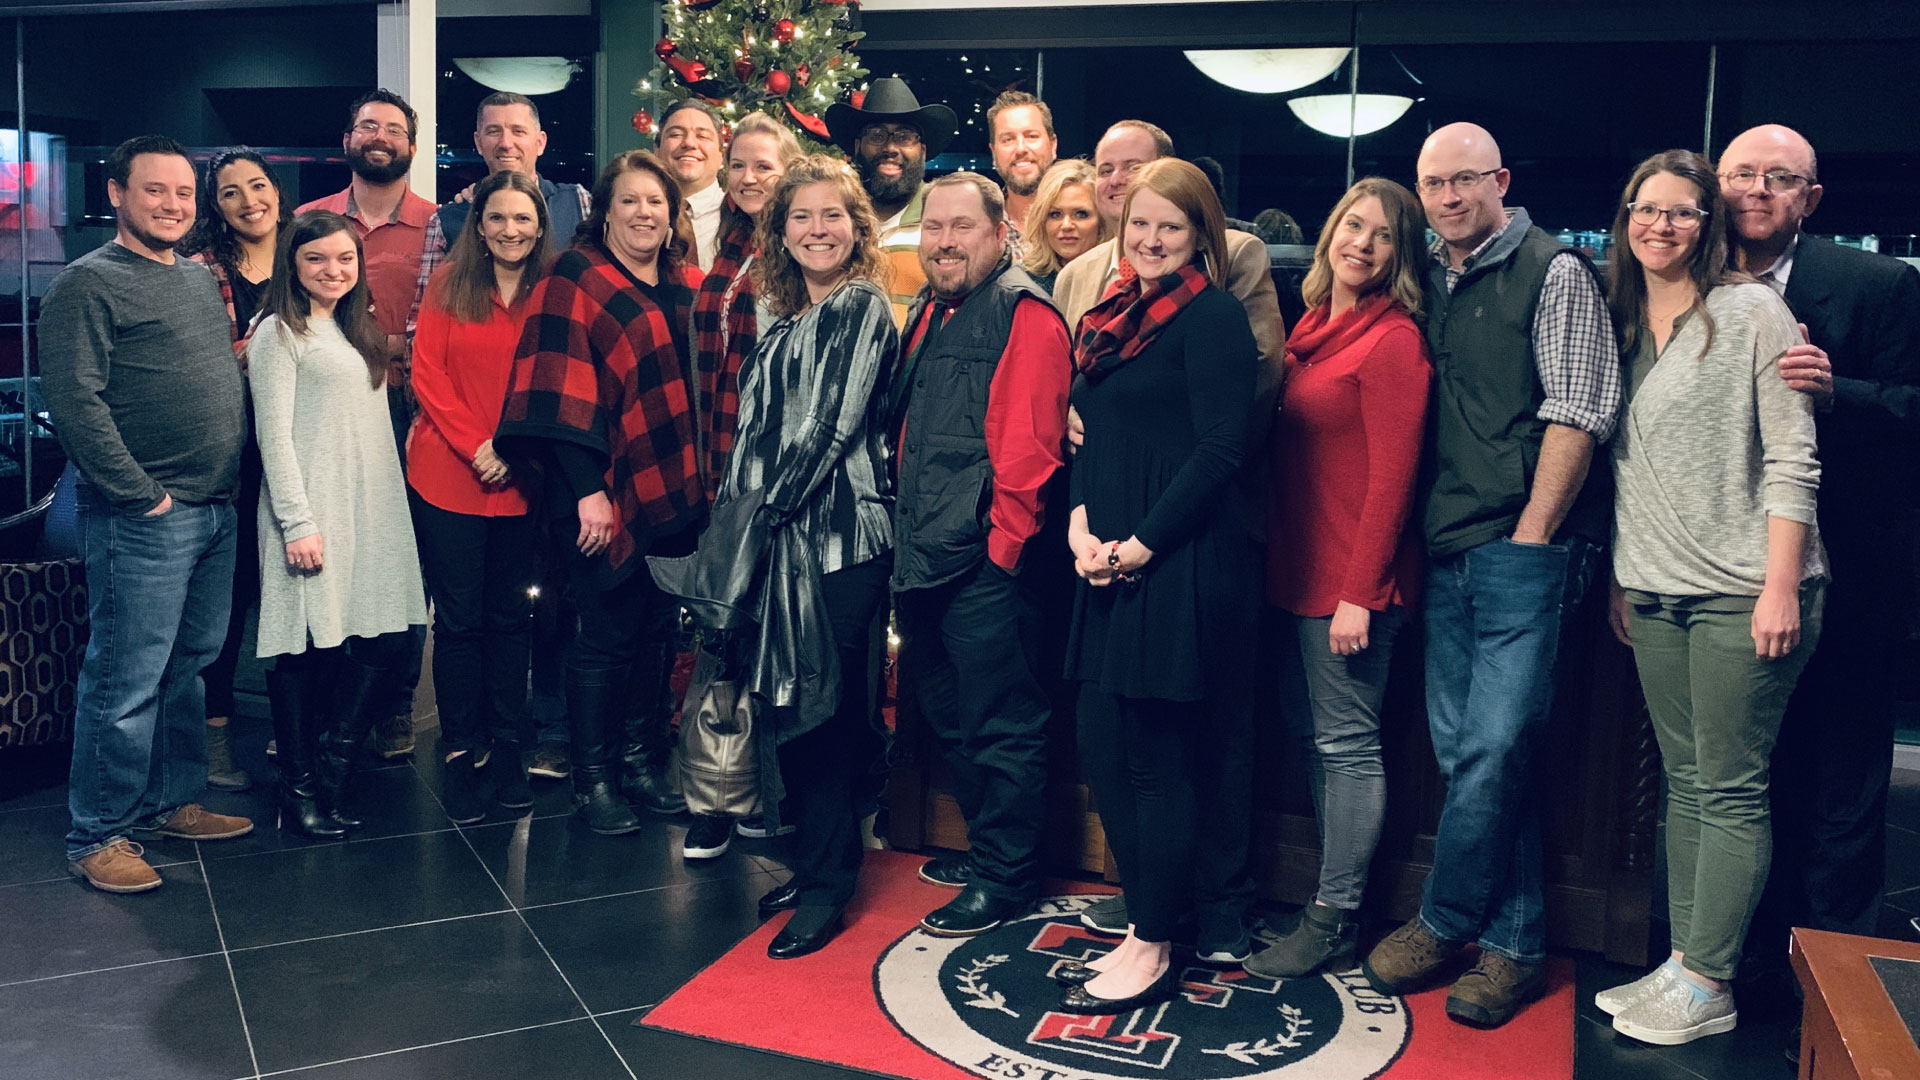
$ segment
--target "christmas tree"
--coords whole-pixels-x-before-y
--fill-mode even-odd
[[[831,148],[822,113],[834,100],[857,100],[866,73],[852,49],[861,37],[859,0],[663,0],[664,37],[653,47],[659,62],[634,91],[642,95],[665,94],[669,102],[695,95],[715,105],[725,118],[736,118],[756,109],[786,121],[807,144]],[[643,109],[632,117],[635,130],[652,136],[655,118]]]

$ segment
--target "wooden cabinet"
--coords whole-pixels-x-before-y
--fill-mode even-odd
[[[1647,962],[1660,770],[1658,749],[1640,697],[1630,652],[1612,639],[1603,622],[1604,575],[1599,576],[1563,647],[1563,672],[1551,727],[1535,769],[1542,792],[1550,941],[1554,946],[1602,952],[1611,960],[1637,964]],[[1416,619],[1397,643],[1384,727],[1384,750],[1389,781],[1388,819],[1370,879],[1368,905],[1394,919],[1408,918],[1418,909],[1421,884],[1432,865],[1433,839],[1444,797],[1427,732],[1422,694],[1422,636]],[[1318,879],[1319,845],[1301,754],[1266,693],[1259,713],[1255,773],[1253,868],[1263,896],[1298,903],[1311,898]],[[965,825],[947,789],[943,769],[909,693],[902,693],[889,795],[889,839],[897,847],[965,848]],[[1047,854],[1054,865],[1083,871],[1111,872],[1095,806],[1078,777],[1069,687],[1059,691],[1050,736]]]

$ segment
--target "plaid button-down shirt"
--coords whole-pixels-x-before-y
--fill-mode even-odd
[[[1598,444],[1609,440],[1619,418],[1622,395],[1622,380],[1616,335],[1600,285],[1580,256],[1564,252],[1551,259],[1536,309],[1532,335],[1537,373],[1545,394],[1537,414],[1542,421],[1570,426],[1591,434]],[[1435,240],[1430,256],[1443,267],[1449,294],[1480,257],[1513,226],[1515,210],[1508,210],[1508,225],[1488,237],[1457,268],[1450,262],[1444,240]]]

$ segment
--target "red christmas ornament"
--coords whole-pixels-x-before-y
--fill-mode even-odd
[[[651,134],[654,128],[654,117],[646,110],[642,109],[634,113],[631,119],[632,128],[638,133],[644,135]]]
[[[754,65],[750,57],[742,56],[733,61],[732,70],[736,78],[743,83],[748,82],[754,75]]]
[[[733,129],[730,123],[721,123],[719,130],[719,134],[723,143],[730,143],[733,136]]]
[[[776,96],[784,96],[791,88],[791,78],[785,71],[775,70],[768,74],[764,84],[767,91]]]
[[[802,128],[819,139],[825,141],[831,138],[829,131],[825,123],[817,116],[801,112],[790,102],[784,102],[784,106],[791,119]]]
[[[670,59],[676,54],[678,46],[672,39],[664,37],[656,44],[654,50],[657,56],[663,61]]]
[[[862,109],[867,96],[865,91],[854,91],[851,96],[851,104],[856,109]]]
[[[805,87],[809,84],[810,78],[810,71],[808,67],[805,63],[800,63],[795,72],[795,78],[800,86]]]
[[[784,44],[792,42],[795,32],[795,25],[791,19],[781,19],[775,24],[774,36],[777,41]]]

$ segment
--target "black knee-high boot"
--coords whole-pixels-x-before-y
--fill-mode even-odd
[[[331,693],[334,706],[332,723],[320,743],[317,786],[320,808],[341,826],[350,829],[362,826],[364,822],[345,813],[343,809],[344,790],[354,770],[356,753],[387,703],[395,673],[393,669],[371,667],[343,653],[333,671]]]
[[[633,805],[665,816],[686,812],[687,802],[676,786],[675,746],[670,723],[678,704],[669,690],[674,651],[664,644],[658,648],[643,648],[637,661],[629,670],[629,692],[622,708],[623,734],[619,776],[620,793]]]
[[[618,790],[616,748],[621,729],[620,718],[626,686],[626,669],[580,669],[569,666],[566,670],[565,690],[572,747],[572,770],[575,809],[593,832],[610,836],[639,830],[640,822]]]
[[[310,687],[304,679],[290,671],[281,671],[277,664],[265,676],[277,748],[276,762],[280,775],[278,799],[278,825],[282,830],[317,838],[337,838],[346,831],[320,810],[316,800],[315,756],[317,748],[316,715],[311,709]]]

